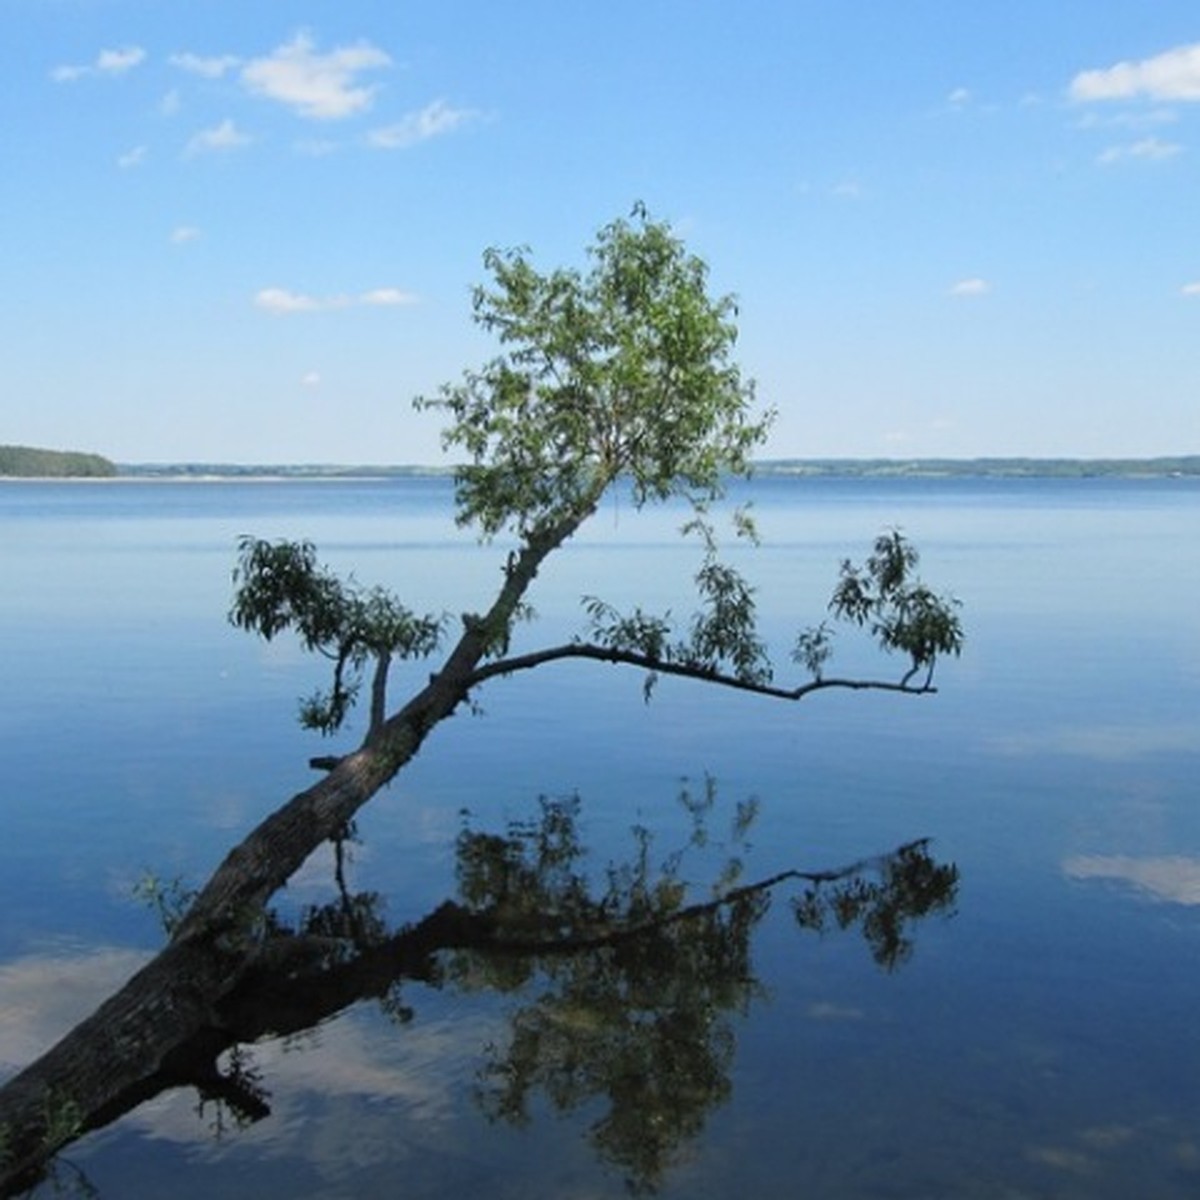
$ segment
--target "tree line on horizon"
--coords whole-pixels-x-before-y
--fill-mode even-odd
[[[961,477],[998,478],[1200,477],[1200,454],[1140,458],[1051,458],[1023,457],[929,458],[787,458],[758,460],[754,464],[754,473],[767,477]],[[344,478],[452,475],[454,467],[413,464],[254,464],[185,462],[118,464],[96,453],[50,450],[14,445],[0,445],[0,477],[41,478],[152,478],[245,477],[269,474],[289,478]]]
[[[118,475],[117,466],[105,457],[94,453],[49,450],[13,445],[0,445],[0,477],[47,478],[83,477],[88,478],[108,478]]]

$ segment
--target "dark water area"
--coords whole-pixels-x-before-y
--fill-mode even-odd
[[[264,1095],[271,1114],[251,1123],[185,1089],[163,1094],[69,1149],[59,1183],[86,1181],[102,1196],[621,1196],[636,1187],[666,1196],[965,1197],[1193,1197],[1200,1189],[1200,607],[1200,485],[1191,480],[763,479],[736,490],[756,510],[763,545],[729,550],[752,581],[782,682],[796,628],[819,622],[843,557],[862,558],[879,532],[897,526],[920,548],[925,579],[960,598],[968,642],[961,659],[939,664],[936,696],[820,692],[795,705],[664,678],[647,706],[635,673],[590,663],[555,664],[481,689],[481,712],[444,723],[410,766],[362,812],[347,872],[391,931],[421,918],[470,883],[463,834],[513,831],[526,851],[544,813],[569,809],[579,853],[570,862],[594,898],[641,878],[701,905],[734,868],[740,884],[861,864],[860,886],[914,890],[914,876],[888,875],[889,853],[920,838],[933,863],[957,869],[952,894],[903,922],[904,950],[880,955],[878,890],[855,911],[799,921],[811,882],[794,878],[650,951],[500,967],[448,956],[441,979],[401,981],[387,1003],[365,999],[298,1031],[240,1048],[236,1065]],[[322,665],[285,640],[263,645],[225,622],[238,535],[309,538],[333,567],[395,588],[411,607],[454,613],[484,607],[498,583],[507,545],[480,546],[453,525],[450,485],[442,478],[380,481],[0,484],[0,746],[4,759],[0,942],[0,1077],[16,1072],[127,977],[163,940],[156,916],[132,896],[146,874],[196,885],[259,818],[312,780],[308,756],[351,746],[362,725],[328,742],[297,727],[297,699],[324,684]],[[685,613],[698,552],[677,537],[680,512],[638,512],[618,497],[544,569],[531,597],[539,618],[516,633],[520,648],[558,643],[582,627],[581,595]],[[321,851],[279,897],[285,915],[336,899],[333,854]],[[830,673],[899,676],[850,633],[838,637]],[[429,667],[396,671],[394,699]]]

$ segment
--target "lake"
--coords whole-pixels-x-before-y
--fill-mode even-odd
[[[654,879],[701,905],[721,878],[749,886],[785,871],[825,872],[862,862],[858,888],[819,914],[803,906],[813,882],[791,879],[663,941],[677,978],[631,949],[513,967],[449,956],[439,979],[415,980],[236,1053],[236,1070],[271,1113],[253,1122],[188,1090],[167,1091],[69,1149],[56,1181],[110,1197],[620,1196],[637,1189],[667,1196],[1085,1198],[1194,1197],[1200,1185],[1200,487],[1189,480],[761,479],[734,491],[755,506],[763,544],[728,551],[750,578],[782,681],[796,628],[819,622],[843,557],[863,558],[879,532],[897,526],[921,549],[924,578],[961,599],[967,642],[962,658],[938,664],[935,696],[824,691],[792,704],[666,677],[646,705],[636,673],[593,663],[559,663],[488,685],[361,814],[347,872],[393,928],[419,919],[464,887],[471,834],[522,830],[509,847],[532,847],[540,815],[566,817],[582,851],[571,867],[596,887]],[[226,623],[237,536],[310,538],[333,567],[395,588],[412,608],[456,614],[486,607],[508,550],[454,530],[451,485],[437,479],[315,482],[0,483],[0,654],[5,836],[0,929],[0,1074],[13,1074],[118,985],[164,940],[157,916],[133,894],[145,877],[198,885],[257,819],[314,779],[308,757],[351,747],[362,724],[326,742],[296,725],[297,700],[325,683],[321,665],[285,638],[265,645]],[[516,635],[524,649],[567,640],[582,626],[581,594],[686,615],[697,549],[678,538],[679,511],[636,511],[620,496],[545,567],[531,597],[539,616]],[[877,904],[893,851],[916,840],[955,884],[920,914]],[[285,915],[335,897],[333,855],[316,855],[279,899]],[[897,678],[903,670],[844,633],[829,672]],[[393,699],[430,667],[396,668]]]

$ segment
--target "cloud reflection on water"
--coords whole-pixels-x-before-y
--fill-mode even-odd
[[[1194,755],[1200,743],[1200,722],[1157,723],[1140,726],[1128,723],[1086,726],[1062,726],[1034,731],[1016,732],[991,739],[988,744],[995,753],[1013,757],[1031,757],[1050,754],[1087,758],[1103,762],[1126,762],[1160,754],[1186,753]]]
[[[1064,859],[1063,872],[1069,878],[1082,880],[1098,879],[1122,882],[1133,886],[1157,901],[1189,906],[1200,905],[1200,858],[1176,855],[1172,856],[1141,857],[1122,855],[1079,855]]]
[[[151,956],[146,952],[122,948],[100,947],[72,954],[62,952],[28,956],[0,966],[0,1074],[6,1077],[41,1054],[136,972]]]

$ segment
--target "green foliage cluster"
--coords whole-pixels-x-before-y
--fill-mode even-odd
[[[239,540],[239,558],[233,573],[236,594],[228,617],[234,625],[270,640],[286,629],[294,630],[306,650],[319,652],[334,663],[332,686],[301,702],[301,724],[327,734],[340,727],[358,693],[367,664],[374,664],[372,727],[382,721],[388,665],[393,658],[410,659],[431,655],[440,645],[444,619],[433,615],[418,616],[383,587],[361,588],[353,580],[343,581],[318,564],[314,547],[309,542],[271,542],[246,536]]]
[[[56,451],[13,445],[0,445],[0,477],[51,478],[83,477],[92,478],[109,478],[118,474],[116,465],[100,455],[71,451]]]
[[[626,615],[596,596],[583,599],[591,637],[603,647],[636,655],[658,668],[677,667],[711,677],[722,673],[748,687],[769,688],[774,675],[765,644],[757,633],[755,591],[735,569],[717,560],[711,549],[695,578],[701,603],[686,636],[678,635],[671,614],[653,615],[637,607]],[[835,618],[867,629],[881,650],[907,654],[912,664],[898,685],[904,688],[919,670],[926,670],[925,688],[929,686],[938,655],[960,655],[964,639],[956,598],[936,594],[914,574],[919,563],[918,550],[900,533],[894,530],[877,538],[873,552],[860,567],[844,559],[839,582],[828,605]],[[833,628],[824,621],[798,633],[791,656],[819,683],[832,652]],[[656,677],[653,671],[647,678],[646,696],[652,691]]]
[[[903,682],[924,667],[931,676],[938,654],[960,655],[964,637],[957,611],[959,601],[937,596],[927,585],[911,577],[919,562],[918,551],[896,530],[876,539],[874,550],[860,569],[846,559],[830,606],[835,615],[868,627],[884,651],[899,651],[910,656],[912,666]],[[811,641],[801,652],[810,659],[814,651]]]
[[[656,668],[677,667],[703,675],[728,674],[732,679],[749,686],[768,686],[773,674],[765,643],[757,633],[755,590],[738,571],[709,552],[694,577],[700,602],[685,634],[677,633],[671,613],[649,614],[637,607],[626,615],[596,596],[585,597],[583,603],[589,622],[588,633],[598,646],[638,655]],[[649,699],[658,677],[654,668],[646,676],[644,694]]]
[[[715,496],[725,472],[746,473],[752,449],[763,441],[773,415],[750,416],[753,388],[730,357],[736,338],[734,298],[708,296],[706,263],[688,252],[665,223],[652,221],[640,205],[629,220],[616,220],[601,230],[592,248],[589,271],[564,268],[541,275],[530,262],[527,250],[489,250],[483,259],[496,285],[474,290],[474,321],[497,338],[503,351],[480,369],[417,405],[444,411],[450,419],[442,443],[466,452],[470,462],[457,473],[459,523],[476,525],[487,538],[508,527],[524,538],[556,528],[564,519],[589,515],[605,488],[620,476],[630,479],[637,505],[679,494]]]
[[[195,889],[189,887],[178,877],[163,879],[151,872],[146,872],[133,886],[133,897],[154,912],[168,937],[173,934],[196,895]]]

